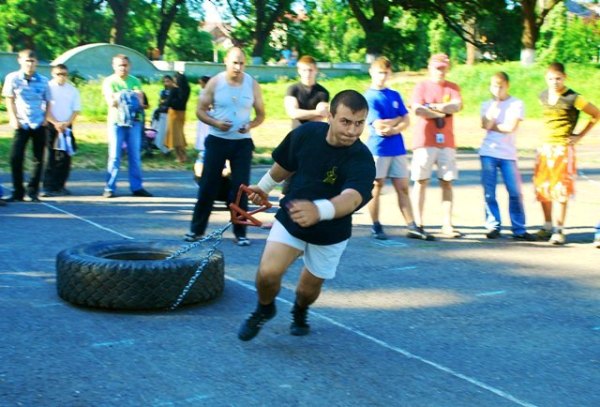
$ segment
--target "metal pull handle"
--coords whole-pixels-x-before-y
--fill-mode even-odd
[[[245,185],[241,184],[237,194],[235,202],[229,204],[231,215],[231,221],[233,224],[262,227],[262,222],[251,215],[267,210],[273,206],[269,201],[267,195],[263,193],[259,193],[263,202],[261,206],[251,211],[243,210],[239,205],[243,194],[257,193]]]

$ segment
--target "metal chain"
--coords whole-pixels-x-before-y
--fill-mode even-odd
[[[203,243],[209,240],[216,240],[209,249],[207,253],[203,258],[200,264],[182,291],[177,298],[175,302],[171,305],[170,310],[175,310],[180,305],[187,295],[198,278],[204,270],[216,250],[217,246],[221,243],[224,232],[233,224],[230,222],[223,227],[214,231],[213,232],[197,241],[183,247],[175,252],[164,260],[170,260],[178,257],[201,245]]]

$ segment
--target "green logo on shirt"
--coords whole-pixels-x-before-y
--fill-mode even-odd
[[[331,184],[331,185],[335,184],[335,183],[337,179],[337,175],[336,173],[337,167],[333,166],[331,170],[327,171],[325,178],[323,180],[324,183]]]

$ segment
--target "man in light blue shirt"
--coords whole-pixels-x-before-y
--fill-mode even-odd
[[[38,194],[43,165],[44,150],[46,139],[47,112],[50,99],[50,95],[47,78],[37,73],[36,69],[38,61],[35,52],[27,49],[18,53],[18,61],[21,70],[7,74],[1,96],[5,98],[10,125],[14,130],[14,137],[10,157],[11,170],[13,185],[13,194],[7,201],[23,201],[26,193],[30,201],[39,202]],[[33,166],[30,179],[26,191],[23,184],[23,166],[28,139],[32,139],[33,161]]]

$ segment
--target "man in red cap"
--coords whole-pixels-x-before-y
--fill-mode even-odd
[[[456,164],[456,154],[453,127],[453,115],[462,109],[462,100],[458,85],[445,79],[450,67],[450,62],[447,54],[435,54],[430,57],[428,65],[428,72],[429,78],[416,85],[412,97],[412,108],[417,118],[414,129],[413,146],[413,155],[411,165],[411,178],[414,182],[411,200],[415,204],[414,217],[416,224],[422,232],[424,221],[424,208],[426,188],[430,180],[434,163],[437,167],[437,175],[442,191],[442,237],[460,238],[461,233],[454,229],[452,222],[452,206],[453,200],[452,181],[457,179],[458,171]]]

